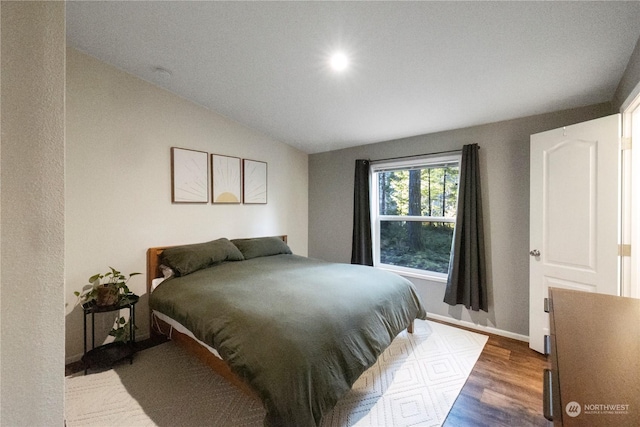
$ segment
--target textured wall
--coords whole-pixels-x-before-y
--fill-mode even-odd
[[[430,313],[487,326],[522,335],[528,335],[529,261],[529,138],[531,134],[603,116],[611,112],[609,103],[594,106],[432,134],[379,143],[342,150],[310,155],[309,163],[309,256],[340,262],[350,262],[352,226],[354,161],[360,157],[374,160],[460,149],[464,144],[477,143],[481,146],[480,161],[487,248],[490,312],[471,312],[459,306],[453,308],[443,302],[445,284],[410,278],[416,285]]]
[[[146,251],[148,247],[200,242],[222,237],[242,237],[287,234],[292,251],[301,255],[307,255],[308,154],[261,135],[219,115],[73,49],[67,49],[66,239],[66,355],[70,360],[78,357],[82,351],[82,312],[76,305],[73,291],[80,290],[93,273],[104,271],[109,264],[126,273],[146,271]],[[268,162],[268,205],[192,205],[171,203],[170,149],[174,146]],[[140,338],[148,335],[148,314],[145,275],[135,277],[130,283],[132,290],[143,297],[136,310]]]
[[[1,128],[1,237],[1,356],[0,424],[4,426],[63,426],[64,390],[64,92],[65,19],[63,2],[2,2],[1,11]]]

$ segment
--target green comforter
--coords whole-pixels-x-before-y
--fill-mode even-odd
[[[301,427],[319,425],[323,416],[327,414],[365,370],[372,365],[397,334],[415,318],[426,319],[426,313],[412,284],[400,276],[370,267],[328,263],[294,255],[277,255],[236,262],[226,262],[185,276],[167,280],[158,286],[149,299],[151,308],[169,316],[188,328],[199,339],[215,348],[236,374],[245,379],[261,397],[267,411],[264,425]]]

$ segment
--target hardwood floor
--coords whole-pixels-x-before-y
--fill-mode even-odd
[[[516,427],[539,426],[548,427],[552,424],[543,417],[542,408],[542,374],[548,363],[545,357],[530,349],[527,343],[495,335],[486,334],[490,337],[461,393],[458,397],[443,426],[448,427],[479,427],[483,426],[500,427]],[[164,342],[160,340],[146,340],[138,343],[140,350]],[[66,375],[82,370],[82,364],[79,362],[66,366]]]
[[[542,405],[543,391],[542,374],[548,363],[546,357],[530,349],[527,343],[495,335],[488,335],[489,339],[472,372],[443,425],[447,427],[484,426],[499,427],[551,426],[553,424],[544,418]]]

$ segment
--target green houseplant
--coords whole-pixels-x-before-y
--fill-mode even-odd
[[[131,273],[127,276],[112,267],[109,267],[110,271],[103,274],[99,273],[92,275],[88,280],[89,284],[84,286],[81,292],[75,291],[74,294],[78,299],[79,304],[93,303],[98,306],[111,306],[120,303],[126,303],[126,301],[132,294],[127,285],[132,276],[142,274],[137,272]],[[129,328],[126,327],[128,323],[121,315],[116,321],[116,326],[108,333],[118,341],[123,341],[127,339]]]

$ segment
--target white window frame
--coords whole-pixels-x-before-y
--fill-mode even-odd
[[[377,176],[378,172],[397,170],[404,170],[455,163],[460,167],[461,159],[461,151],[399,159],[395,159],[371,162],[370,173],[370,192],[373,257],[374,267],[395,272],[404,276],[418,278],[437,282],[446,283],[448,278],[448,274],[388,264],[380,263],[380,222],[386,220],[432,222],[447,222],[455,224],[456,218],[425,216],[403,216],[379,215],[379,197]],[[458,201],[456,198],[456,209]]]

